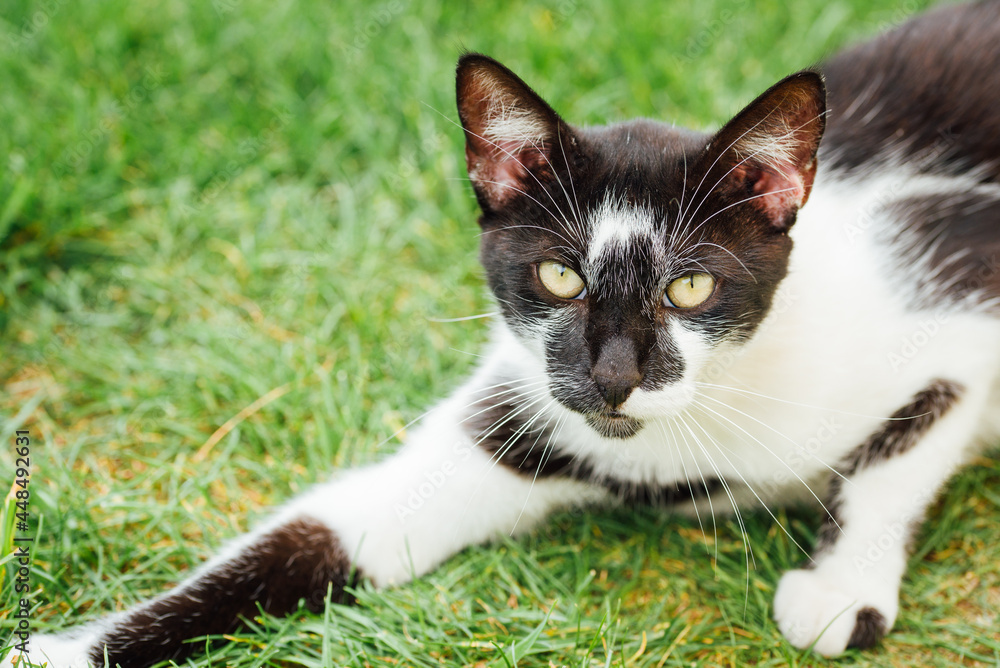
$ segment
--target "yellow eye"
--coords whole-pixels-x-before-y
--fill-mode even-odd
[[[688,309],[696,307],[702,304],[714,293],[715,281],[711,275],[701,272],[693,272],[675,280],[668,286],[665,296],[665,305],[683,309]]]
[[[538,265],[538,276],[545,288],[555,296],[565,299],[572,299],[582,295],[586,286],[578,274],[561,262],[555,261],[544,261]]]

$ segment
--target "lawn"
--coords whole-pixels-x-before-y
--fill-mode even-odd
[[[0,459],[5,492],[14,475],[14,430],[30,432],[32,528],[31,603],[35,632],[83,622],[160,592],[277,504],[338,469],[374,460],[399,446],[394,434],[462,380],[488,333],[486,319],[454,320],[492,311],[477,261],[476,205],[464,173],[462,134],[455,124],[453,67],[462,48],[484,51],[511,65],[573,123],[596,124],[645,115],[699,128],[714,127],[782,75],[814,62],[837,47],[895,24],[927,3],[842,0],[790,3],[719,0],[683,4],[565,0],[471,4],[393,0],[380,4],[249,0],[6,3],[0,11]],[[357,590],[357,607],[330,606],[325,615],[260,618],[189,664],[199,666],[821,666],[826,662],[788,646],[769,617],[777,577],[804,557],[766,514],[749,516],[744,537],[735,521],[720,521],[717,535],[703,535],[697,523],[652,511],[562,514],[529,536],[463,552],[428,577],[392,591]],[[877,651],[847,654],[840,666],[1000,666],[1000,495],[1000,462],[984,458],[956,479],[931,514],[905,583],[898,627]],[[0,591],[0,633],[13,629],[15,569],[8,558]],[[811,542],[819,517],[794,508],[778,517],[798,541]],[[16,532],[0,525],[5,555]]]

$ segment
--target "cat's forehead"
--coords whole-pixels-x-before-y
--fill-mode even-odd
[[[661,122],[645,119],[639,119],[612,125],[579,129],[578,133],[585,144],[588,157],[586,171],[597,187],[600,181],[616,183],[615,190],[621,193],[632,191],[638,196],[655,202],[657,195],[668,195],[664,186],[681,182],[684,176],[684,166],[693,162],[707,146],[710,135],[672,126]]]
[[[673,256],[668,239],[663,232],[663,214],[644,204],[635,203],[609,192],[602,203],[588,212],[586,218],[587,244],[583,267],[592,291],[606,294],[642,291],[653,286],[668,268]]]
[[[611,239],[651,234],[664,223],[664,212],[677,209],[685,189],[694,178],[694,162],[699,158],[709,139],[707,135],[677,128],[663,123],[642,119],[616,125],[587,129],[582,132],[587,158],[585,166],[578,175],[584,188],[586,217],[590,222],[596,244],[602,246]]]
[[[614,192],[607,192],[604,199],[597,207],[590,210],[586,217],[588,237],[586,260],[592,265],[601,262],[604,258],[627,252],[631,249],[641,247],[660,247],[658,231],[661,215],[645,204],[631,203],[623,197],[616,196]]]
[[[683,193],[688,175],[684,167],[697,157],[707,141],[706,136],[652,121],[640,120],[602,128],[589,129],[586,134],[589,152],[589,198],[583,214],[586,233],[585,268],[593,287],[613,291],[615,286],[655,281],[678,261],[679,239],[674,233],[673,226],[680,217]]]

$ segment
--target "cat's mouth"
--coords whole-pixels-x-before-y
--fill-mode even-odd
[[[608,410],[603,412],[587,414],[586,419],[588,425],[604,437],[609,438],[627,439],[637,434],[644,426],[644,422],[615,410]]]

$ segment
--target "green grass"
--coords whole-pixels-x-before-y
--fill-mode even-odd
[[[396,447],[390,435],[461,381],[487,334],[484,321],[436,322],[490,310],[476,258],[476,203],[464,178],[461,134],[453,123],[453,65],[462,47],[488,52],[514,67],[573,123],[599,123],[643,115],[703,128],[716,125],[779,77],[917,10],[926,3],[704,1],[695,8],[647,0],[629,5],[562,0],[504,3],[494,8],[402,0],[367,7],[342,1],[283,4],[259,0],[67,3],[53,0],[0,9],[0,419],[0,442],[12,445],[14,429],[29,429],[32,438],[33,598],[35,631],[83,622],[160,592],[267,511],[336,469],[371,461]],[[740,530],[724,521],[707,549],[697,523],[652,512],[563,514],[527,538],[465,551],[431,575],[393,591],[358,590],[358,607],[332,607],[325,616],[264,617],[192,666],[533,666],[826,665],[784,643],[769,616],[777,576],[802,558],[767,516],[750,517],[747,532],[756,558],[748,573]],[[898,627],[878,650],[848,655],[839,666],[1000,665],[997,612],[1000,607],[1000,464],[985,459],[956,479],[931,515],[904,586]],[[811,541],[816,514],[799,510],[779,517],[799,541]],[[13,628],[10,562],[0,588],[0,631]],[[0,521],[0,540],[7,555],[14,534]],[[13,472],[12,449],[4,445],[0,465]],[[235,426],[218,440],[212,434],[236,415]],[[264,396],[272,401],[246,414]]]

